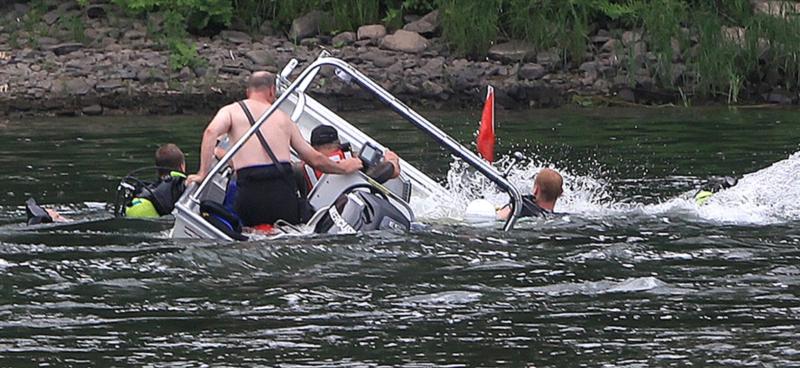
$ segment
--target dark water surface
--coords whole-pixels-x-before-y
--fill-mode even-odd
[[[570,215],[547,220],[529,221],[511,233],[459,224],[457,220],[431,218],[432,227],[407,234],[377,233],[356,236],[320,237],[229,244],[164,238],[171,221],[111,220],[107,210],[120,175],[151,162],[155,147],[171,140],[186,149],[190,169],[196,168],[199,139],[207,117],[39,119],[7,122],[0,139],[0,366],[430,366],[642,367],[659,366],[800,366],[800,157],[800,111],[702,109],[600,110],[498,112],[499,152],[524,151],[534,160],[515,169],[511,178],[525,187],[539,166],[554,166],[565,174],[567,193],[557,209]],[[352,115],[352,119],[369,124],[365,130],[407,159],[444,180],[452,160],[406,126],[381,114]],[[22,203],[31,195],[77,219],[102,219],[58,229],[24,229]],[[686,198],[710,175],[744,175],[739,184],[700,208]],[[461,142],[471,141],[477,113],[455,112],[428,115]],[[471,183],[453,184],[455,209],[464,207]]]

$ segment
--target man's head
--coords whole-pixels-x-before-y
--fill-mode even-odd
[[[155,155],[155,164],[159,167],[158,172],[159,176],[169,176],[171,171],[185,172],[185,157],[183,152],[175,144],[169,143],[170,144],[165,144],[159,147]]]
[[[547,168],[543,168],[536,176],[534,181],[533,194],[539,206],[552,211],[557,199],[560,197],[563,192],[563,179],[561,175],[554,170]]]
[[[326,155],[331,154],[339,149],[341,145],[339,140],[338,133],[334,127],[327,125],[319,125],[311,131],[310,145],[316,150]]]
[[[265,71],[259,71],[252,73],[247,82],[247,88],[246,93],[248,98],[265,100],[270,103],[274,102],[276,98],[275,83],[275,77],[272,73]]]

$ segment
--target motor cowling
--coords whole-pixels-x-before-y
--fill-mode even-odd
[[[328,208],[323,216],[317,223],[314,229],[314,233],[343,234],[377,230],[393,230],[408,231],[411,225],[410,220],[385,197],[372,192],[361,190],[353,190],[338,197],[334,204]]]

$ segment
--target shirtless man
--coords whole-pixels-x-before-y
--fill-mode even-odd
[[[291,155],[290,147],[295,150],[301,159],[316,169],[329,174],[347,174],[355,172],[362,168],[362,162],[356,157],[335,162],[330,160],[324,155],[313,149],[304,139],[296,125],[287,114],[278,110],[261,126],[260,130],[278,161],[277,165],[271,160],[257,137],[251,137],[231,160],[236,170],[238,190],[234,203],[234,207],[244,226],[252,227],[267,224],[273,224],[280,219],[295,224],[302,222],[299,198],[295,181],[290,175],[292,168],[290,163]],[[188,182],[200,182],[207,176],[212,162],[216,139],[224,134],[228,134],[232,142],[238,141],[251,126],[243,108],[238,102],[222,107],[205,130],[201,145],[200,168],[197,174],[188,177]],[[248,80],[247,91],[247,99],[242,102],[255,118],[261,116],[276,99],[275,78],[270,72],[260,71],[252,74]]]

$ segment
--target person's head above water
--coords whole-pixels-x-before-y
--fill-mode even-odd
[[[559,173],[552,169],[544,168],[537,174],[534,181],[533,194],[536,199],[536,204],[545,209],[552,211],[558,198],[560,197],[563,192],[563,178]]]
[[[252,73],[248,79],[246,93],[248,99],[252,99],[264,101],[271,103],[275,101],[276,97],[275,84],[275,75],[266,71],[257,71]]]
[[[310,140],[311,146],[316,150],[324,154],[329,155],[340,149],[341,145],[337,131],[334,127],[327,125],[319,125],[312,130]]]
[[[158,148],[155,154],[155,164],[159,167],[158,172],[158,176],[169,176],[171,171],[185,172],[185,158],[184,154],[177,145],[170,143],[163,145]]]

